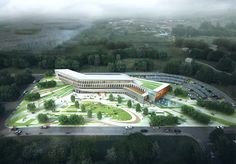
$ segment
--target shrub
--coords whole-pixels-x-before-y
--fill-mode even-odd
[[[49,81],[41,82],[37,83],[37,87],[41,89],[47,88],[51,88],[56,86],[57,85],[56,81],[53,80]]]
[[[143,113],[145,116],[148,115],[148,111],[149,113],[148,108],[144,108],[143,111]]]
[[[45,123],[49,121],[49,119],[47,115],[45,114],[39,114],[37,117],[38,121],[41,123]]]
[[[29,93],[25,96],[25,100],[30,101],[34,101],[40,99],[40,95],[37,91],[36,93]]]
[[[102,113],[99,111],[97,114],[97,117],[100,121],[102,118]]]
[[[178,117],[173,116],[171,115],[165,116],[152,114],[150,117],[150,126],[159,126],[170,125],[174,125],[178,123]]]
[[[34,112],[36,109],[36,107],[34,103],[29,103],[27,106],[27,108],[29,111]]]
[[[136,106],[136,112],[141,112],[141,107],[139,103],[137,103]]]
[[[199,106],[207,108],[207,109],[212,110],[218,111],[226,114],[230,114],[229,115],[234,113],[235,111],[232,105],[228,103],[224,102],[212,101],[207,100],[203,100],[199,99],[197,102],[197,106],[198,104]]]
[[[204,124],[208,124],[210,121],[210,117],[207,115],[200,112],[196,110],[192,107],[185,105],[181,107],[182,112],[187,115],[191,117],[197,121],[202,123]]]
[[[50,110],[54,111],[56,106],[55,107],[55,103],[54,100],[49,100],[44,102],[44,107],[46,110]]]
[[[92,118],[92,110],[88,110],[87,115],[88,118]]]
[[[180,88],[176,88],[174,91],[174,93],[176,96],[187,97],[188,93],[188,92]]]
[[[128,100],[127,105],[130,109],[132,107],[132,103],[131,100]]]
[[[79,102],[77,101],[75,101],[75,107],[78,108],[79,108]]]

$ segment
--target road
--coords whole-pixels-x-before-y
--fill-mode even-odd
[[[148,135],[155,135],[176,136],[187,136],[192,138],[196,140],[204,151],[208,142],[208,137],[211,131],[215,129],[215,127],[159,127],[161,128],[155,127],[134,127],[131,129],[126,130],[124,127],[50,127],[47,129],[42,129],[39,127],[28,127],[26,128],[21,128],[22,132],[21,136],[34,136],[43,135],[50,136],[48,135],[59,136],[69,135],[80,136],[106,135],[113,136],[128,135],[132,133],[138,132],[142,129],[147,129],[148,131],[147,133],[143,133],[143,134]],[[10,129],[6,128],[1,131],[0,130],[0,135],[6,137],[11,137],[16,136]],[[225,127],[224,129],[226,133],[231,133],[236,134],[236,127]],[[176,133],[175,134],[174,129],[178,129],[177,128],[181,130],[181,133]]]
[[[229,75],[233,75],[230,73],[219,70],[212,66],[208,64],[198,60],[195,60],[195,62],[200,64],[203,65],[204,65],[212,69],[216,72],[223,73],[225,73]]]

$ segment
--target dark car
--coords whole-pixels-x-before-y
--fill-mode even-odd
[[[10,131],[16,131],[20,128],[14,127],[10,129],[12,130]]]
[[[181,130],[179,129],[174,129],[174,132],[177,133],[181,133]]]
[[[145,133],[149,132],[148,131],[147,129],[141,129],[140,132]]]

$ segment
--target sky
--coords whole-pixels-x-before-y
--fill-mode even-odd
[[[53,17],[88,17],[97,18],[101,17],[124,16],[163,16],[186,15],[191,15],[205,13],[218,13],[232,11],[236,11],[236,0],[0,0],[0,17],[4,18],[13,17],[19,17],[39,15],[44,16]]]

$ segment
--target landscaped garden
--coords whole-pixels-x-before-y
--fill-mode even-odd
[[[204,105],[199,106],[196,101],[189,100],[189,98],[183,96],[179,97],[173,94],[168,94],[163,98],[152,104],[140,104],[135,100],[124,94],[96,93],[78,93],[74,92],[74,87],[71,85],[65,84],[54,76],[42,78],[24,97],[24,98],[17,108],[8,119],[6,123],[7,127],[18,126],[16,127],[39,126],[46,124],[53,126],[69,126],[74,125],[87,126],[108,126],[106,125],[123,126],[129,124],[136,126],[150,126],[174,125],[178,124],[183,125],[197,125],[195,124],[203,125],[201,120],[203,115],[207,117],[208,120],[204,122],[206,125],[218,123],[226,125],[234,125],[234,118],[227,115],[218,115],[219,111],[209,111],[203,107],[212,105],[208,102],[200,103]],[[141,79],[137,79],[142,85],[142,86],[152,90],[162,85],[162,83]],[[191,109],[181,110],[181,107],[186,104],[195,109]],[[214,112],[215,115],[211,114]],[[201,113],[196,112],[201,111]]]
[[[116,107],[114,107],[100,103],[101,102],[88,102],[90,101],[82,103],[84,104],[86,109],[91,110],[92,110],[92,112],[96,113],[100,111],[101,112],[106,116],[111,117],[113,119],[120,120],[124,121],[132,119],[131,118],[130,114],[123,110],[123,109]]]
[[[92,122],[106,118],[113,120],[120,121],[127,121],[132,119],[131,115],[121,107],[115,106],[122,101],[120,96],[116,97],[115,96],[111,102],[108,97],[103,97],[103,101],[108,101],[110,102],[109,106],[108,104],[99,102],[102,98],[95,100],[90,97],[86,96],[83,99],[80,94],[74,92],[74,86],[65,84],[61,81],[54,77],[46,77],[41,80],[37,83],[35,85],[29,93],[27,93],[22,101],[18,106],[16,110],[10,117],[5,124],[10,127],[13,126],[23,127],[28,126],[39,126],[43,124],[58,125],[82,125],[91,124],[91,118]],[[94,94],[92,98],[99,97],[98,94]],[[116,98],[120,101],[115,101]]]

